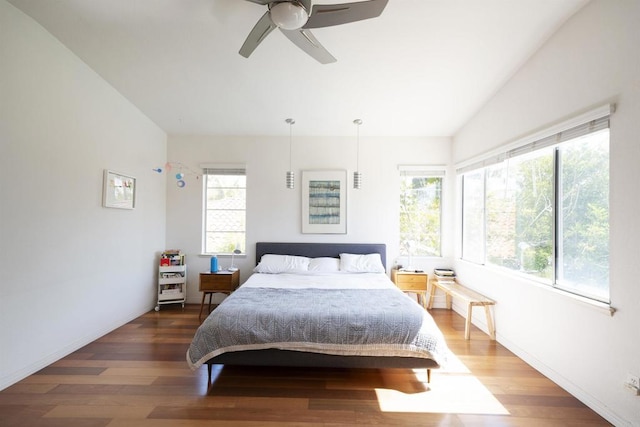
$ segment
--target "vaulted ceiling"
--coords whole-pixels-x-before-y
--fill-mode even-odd
[[[297,135],[353,135],[353,119],[362,118],[361,134],[385,136],[449,136],[454,134],[536,51],[586,0],[390,0],[379,18],[312,30],[316,38],[338,61],[324,66],[303,52],[277,30],[271,33],[247,59],[237,53],[254,25],[268,7],[244,0],[8,0],[44,27],[169,134],[244,135],[288,135],[287,117],[295,118]],[[327,1],[316,0],[317,4],[346,3],[340,0]]]

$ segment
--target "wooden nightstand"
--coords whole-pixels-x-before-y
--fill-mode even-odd
[[[208,294],[209,298],[208,307],[208,312],[211,313],[211,302],[212,294],[219,293],[231,294],[239,285],[240,272],[238,270],[233,272],[227,271],[221,271],[214,273],[204,272],[206,273],[200,273],[199,287],[199,291],[203,292],[200,312],[199,316],[199,320],[201,319],[205,298]]]
[[[391,272],[391,279],[400,290],[417,294],[419,303],[426,309],[427,294],[428,286],[428,274],[425,272],[411,272],[392,269]]]

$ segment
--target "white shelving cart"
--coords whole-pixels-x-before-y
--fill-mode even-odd
[[[161,263],[159,267],[158,282],[158,289],[157,304],[154,311],[159,311],[160,305],[180,303],[184,309],[186,294],[187,267],[185,263],[184,255],[177,251],[167,251],[162,254]]]

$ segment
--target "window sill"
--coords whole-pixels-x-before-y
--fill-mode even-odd
[[[608,303],[595,300],[572,293],[532,279],[523,275],[515,273],[499,267],[485,265],[461,259],[459,261],[481,268],[487,269],[493,273],[512,278],[516,277],[523,283],[525,283],[555,294],[560,297],[565,298],[573,302],[578,303],[589,308],[612,317],[617,310]]]
[[[214,254],[200,253],[198,256],[202,258],[209,258],[215,255],[216,256],[220,258],[231,258],[234,254],[228,253],[218,253]],[[236,257],[234,258],[242,259],[247,258],[247,255],[243,253],[244,254],[238,254],[234,255]]]
[[[536,285],[544,287],[547,290],[574,301],[586,306],[597,311],[599,311],[612,317],[617,310],[609,304],[611,303],[606,303],[594,300],[559,289],[545,285],[541,285],[536,283]]]

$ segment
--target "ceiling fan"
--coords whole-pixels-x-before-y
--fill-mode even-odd
[[[318,42],[309,29],[327,27],[378,17],[382,13],[389,0],[371,0],[340,4],[334,4],[312,5],[312,0],[246,0],[261,5],[268,5],[268,10],[258,21],[248,36],[239,52],[243,56],[248,58],[260,43],[277,27],[281,30],[284,35],[297,46],[322,64],[336,62],[335,58]]]

